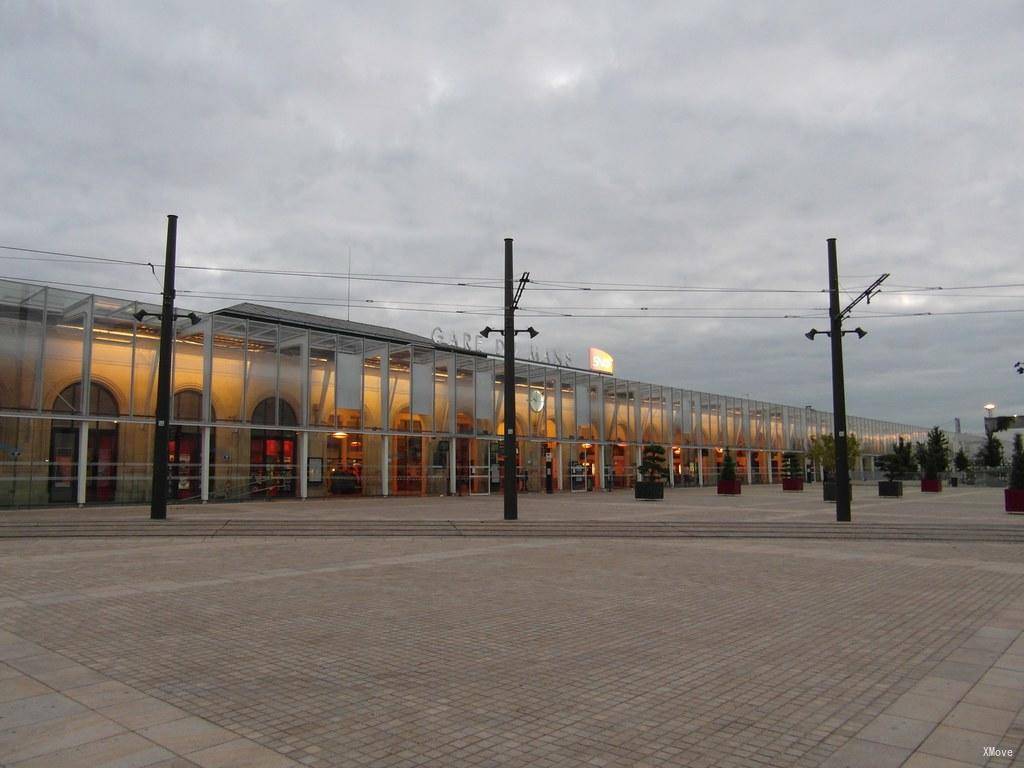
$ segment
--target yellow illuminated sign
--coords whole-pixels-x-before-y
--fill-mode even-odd
[[[589,350],[589,357],[590,369],[597,372],[612,374],[614,373],[614,359],[612,355],[598,348],[592,347]]]

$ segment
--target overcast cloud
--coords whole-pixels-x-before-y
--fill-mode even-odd
[[[503,267],[503,237],[516,238],[516,268],[548,281],[617,281],[695,286],[825,288],[827,237],[837,236],[845,302],[883,271],[892,273],[885,292],[853,317],[870,335],[845,342],[849,413],[947,427],[960,415],[966,430],[980,431],[983,404],[995,401],[1001,413],[1024,412],[1024,380],[1011,365],[1024,357],[1020,313],[885,319],[867,313],[1022,309],[1023,288],[907,295],[899,287],[1023,283],[1024,4],[1013,2],[789,3],[652,3],[504,4],[342,3],[55,3],[0,1],[0,244],[162,262],[166,213],[179,214],[179,262],[346,271],[351,247],[353,271],[499,277]],[[537,345],[571,350],[581,361],[590,343],[614,353],[620,376],[831,409],[828,340],[803,338],[810,326],[827,327],[821,294],[610,294],[526,290],[523,307],[640,308],[710,308],[709,314],[820,312],[816,320],[530,318],[542,332]],[[345,299],[347,282],[181,271],[178,289]],[[147,269],[3,259],[5,277],[94,284],[135,291],[160,289]],[[500,305],[499,291],[353,282],[352,298]],[[434,326],[474,332],[489,318],[355,308],[350,317],[428,335]],[[183,297],[179,305],[208,310],[231,302]],[[341,307],[311,310],[345,317]]]

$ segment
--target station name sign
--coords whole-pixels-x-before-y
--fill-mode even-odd
[[[493,355],[504,355],[504,339],[499,335],[495,335],[490,341],[479,334],[472,334],[468,332],[458,332],[436,327],[432,329],[431,338],[435,343],[476,352],[488,352],[493,350]],[[517,357],[535,362],[544,362],[552,365],[573,366],[573,357],[571,353],[562,350],[550,348],[543,349],[529,343],[528,358],[517,354]],[[517,352],[524,351],[522,341],[517,347]],[[488,345],[492,350],[485,349]]]
[[[614,359],[612,355],[605,351],[595,347],[590,347],[588,352],[589,366],[590,370],[611,375],[614,373]]]

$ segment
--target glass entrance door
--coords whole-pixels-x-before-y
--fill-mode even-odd
[[[294,434],[287,436],[267,436],[254,434],[251,440],[250,462],[252,467],[251,494],[255,496],[293,496],[295,492],[295,439]]]

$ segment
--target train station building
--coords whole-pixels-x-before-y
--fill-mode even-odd
[[[253,304],[242,304],[176,321],[169,448],[171,501],[245,500],[253,498],[400,495],[465,495],[498,492],[503,485],[504,373],[502,359],[438,334],[426,335]],[[138,311],[160,312],[154,304],[0,280],[0,506],[146,503],[150,494],[160,321]],[[669,485],[678,487],[714,484],[727,446],[735,455],[741,480],[751,484],[780,482],[785,453],[805,454],[810,438],[832,430],[832,414],[819,410],[633,380],[555,362],[518,360],[515,368],[518,453],[515,481],[522,491],[543,491],[546,458],[551,455],[554,490],[581,493],[632,487],[643,445],[662,444],[670,461]],[[858,436],[863,452],[853,477],[871,477],[874,457],[886,452],[899,435],[913,441],[923,440],[926,428],[861,417],[848,417],[849,430]]]

